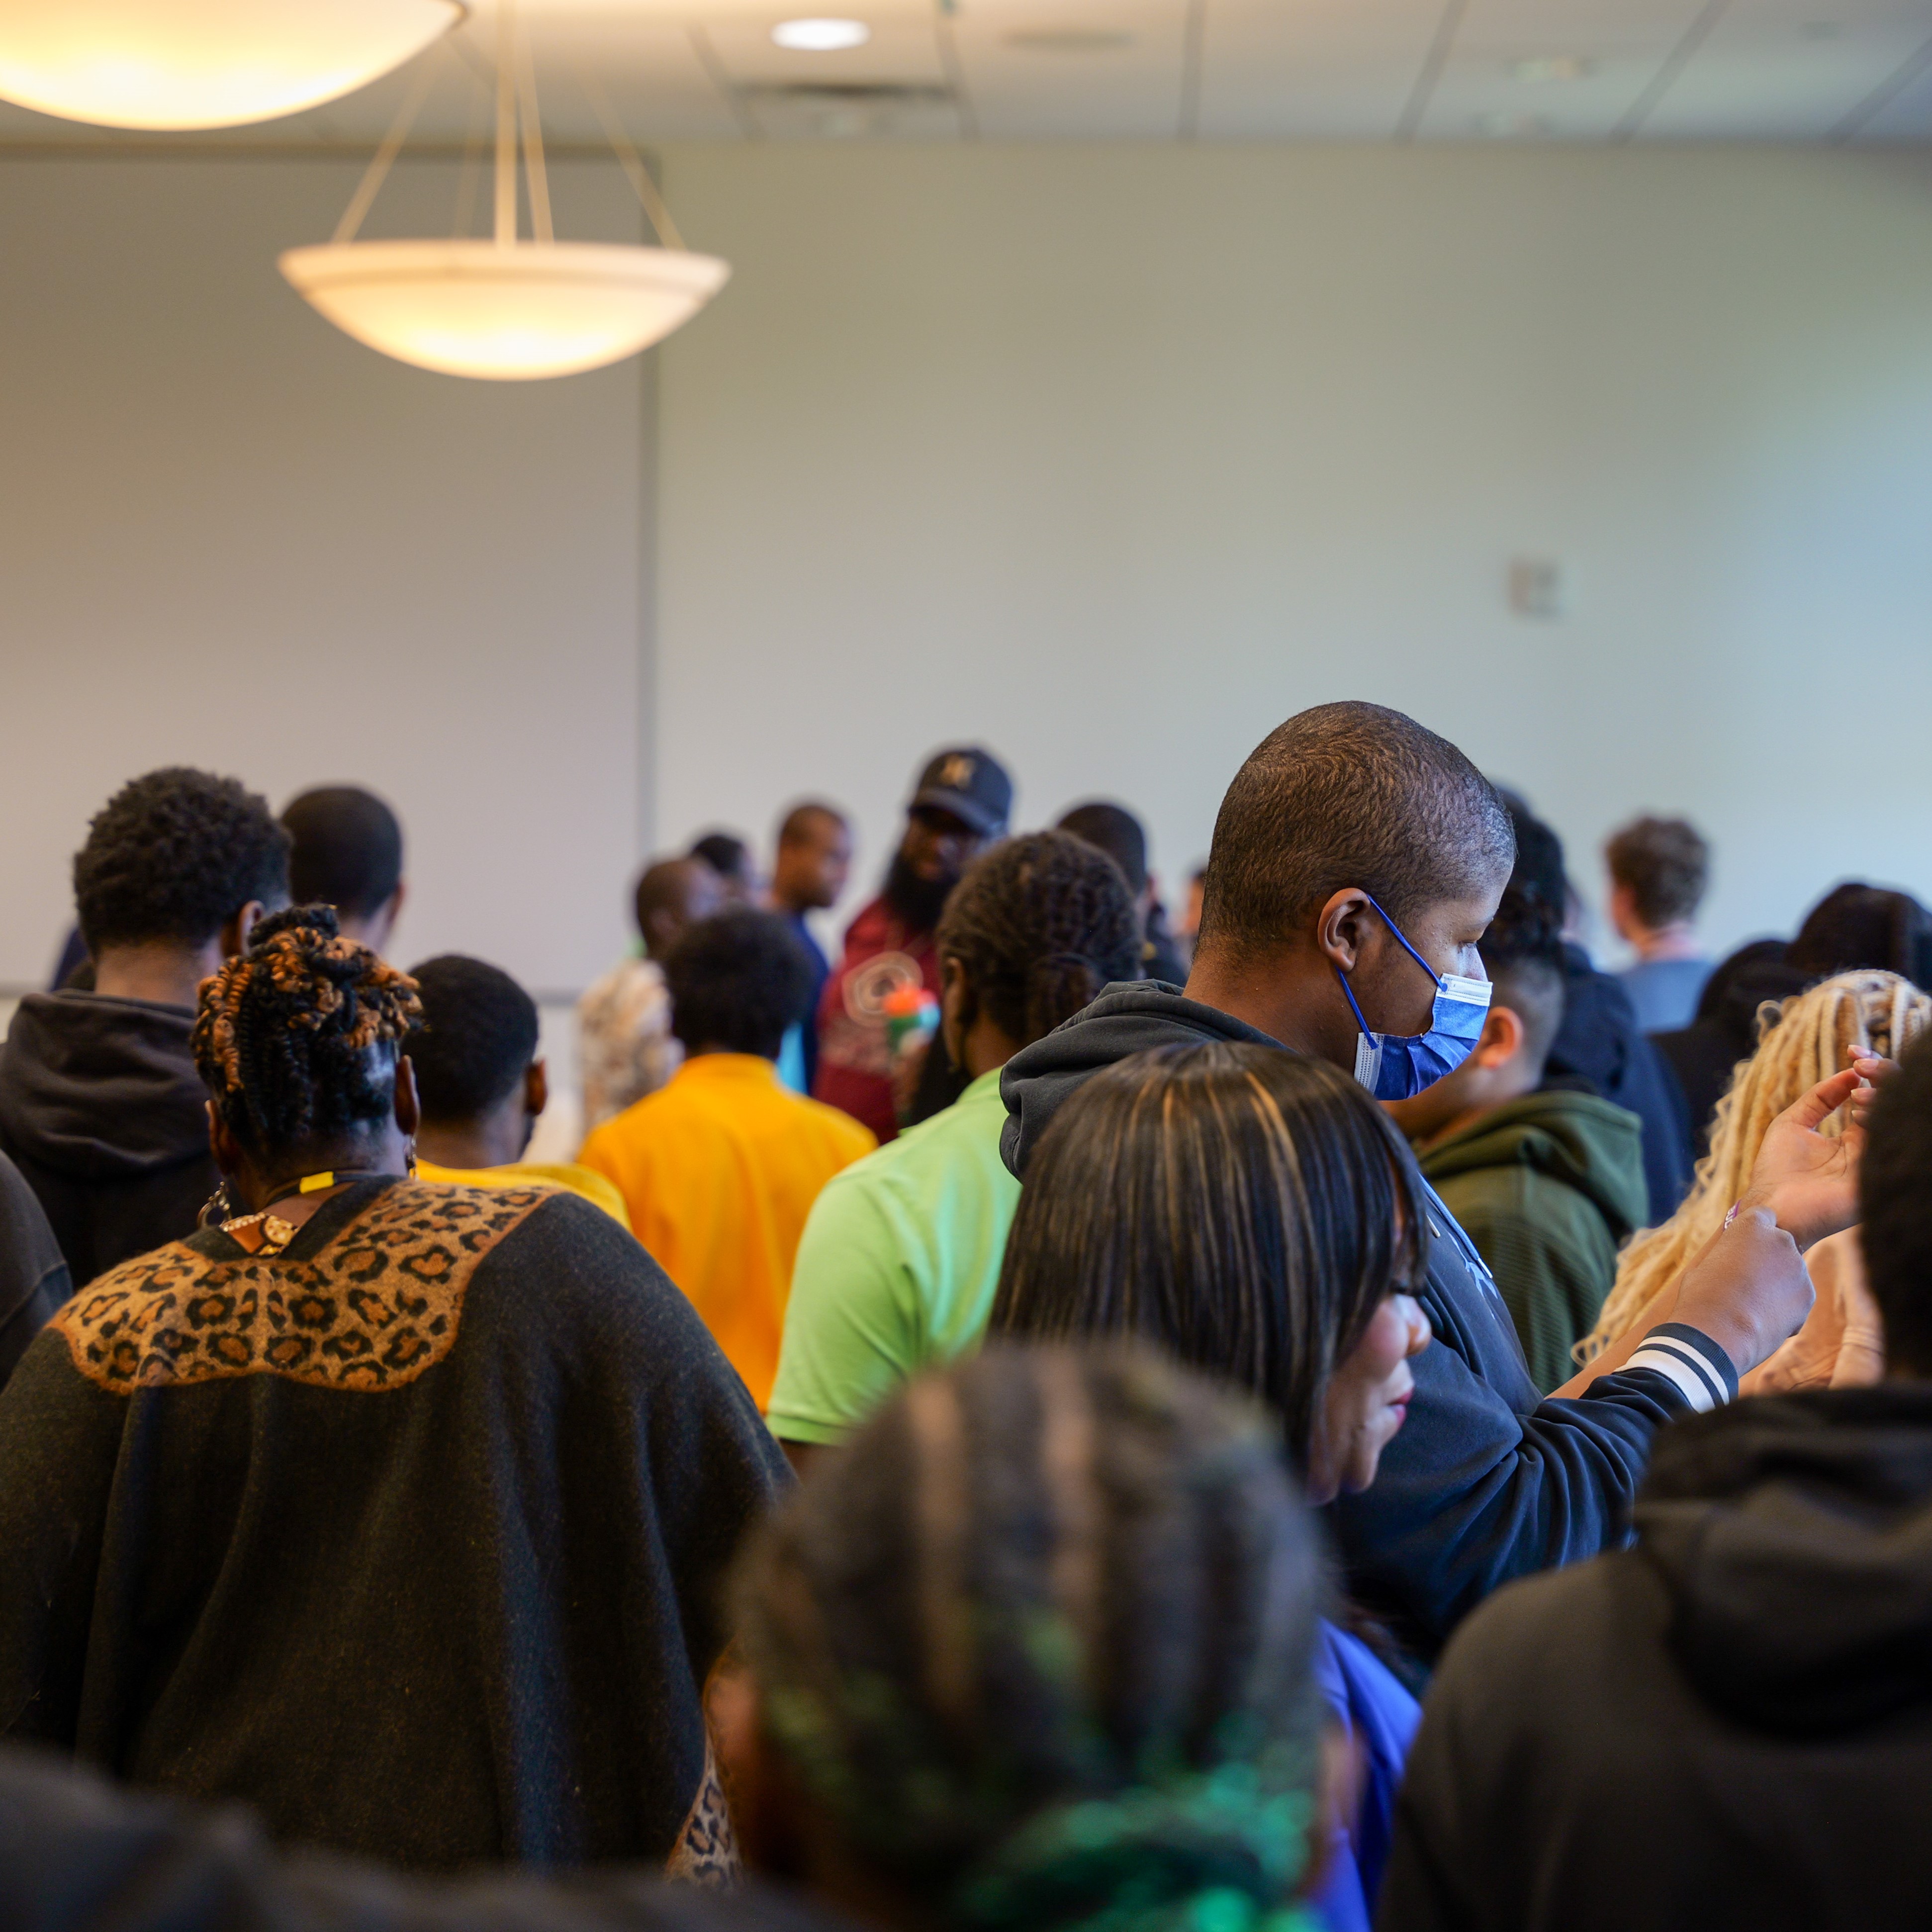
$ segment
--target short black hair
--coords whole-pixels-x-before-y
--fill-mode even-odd
[[[1660,928],[1691,919],[1702,900],[1709,880],[1709,844],[1687,820],[1644,816],[1622,827],[1606,842],[1606,860],[1612,880],[1630,892],[1636,914],[1647,927]]]
[[[290,840],[264,800],[238,781],[184,766],[153,771],[124,785],[94,818],[72,869],[78,921],[86,946],[97,958],[103,947],[161,941],[201,947],[251,900],[273,910],[288,903]]]
[[[780,846],[802,842],[809,836],[812,823],[821,819],[841,828],[849,829],[849,822],[844,814],[836,807],[819,800],[807,800],[794,805],[784,814],[776,835],[776,844]]]
[[[1218,813],[1204,884],[1200,943],[1240,956],[1265,956],[1277,952],[1300,924],[1334,892],[1352,885],[1367,890],[1399,924],[1428,904],[1473,892],[1508,872],[1516,849],[1508,814],[1496,790],[1459,748],[1396,710],[1351,701],[1314,707],[1287,720],[1255,749],[1230,784]]]
[[[709,864],[721,877],[748,883],[752,875],[751,851],[747,842],[736,835],[724,831],[715,831],[694,841],[688,855]]]
[[[463,956],[445,954],[426,961],[412,969],[422,1006],[421,1022],[404,1045],[413,1067],[424,1118],[438,1124],[471,1121],[487,1114],[518,1088],[537,1053],[540,1027],[536,1005],[509,974],[484,962]]]
[[[740,908],[692,926],[674,947],[663,968],[672,1003],[672,1032],[688,1049],[712,1048],[777,1059],[788,1028],[805,1017],[815,982],[812,966],[785,920],[776,914]]]
[[[394,812],[382,800],[362,788],[345,784],[314,788],[298,796],[284,808],[281,821],[293,842],[290,881],[298,903],[328,903],[350,919],[366,919],[376,912],[395,892],[402,879],[403,831]]]
[[[1910,893],[1849,880],[1832,889],[1808,914],[1786,953],[1786,963],[1814,981],[1849,971],[1873,969],[1894,972],[1922,986],[1932,986],[1932,914]]]
[[[1493,986],[1492,1003],[1514,1012],[1523,1024],[1530,1059],[1539,1079],[1562,1022],[1564,1004],[1565,964],[1558,925],[1540,896],[1532,897],[1514,876],[1503,895],[1494,918],[1478,944],[1480,956]]]
[[[1932,1378],[1932,1035],[1905,1051],[1897,1072],[1880,1088],[1870,1115],[1858,1176],[1861,1216],[1860,1243],[1873,1295],[1882,1318],[1888,1368],[1922,1378]]]
[[[1060,818],[1056,829],[1074,835],[1108,855],[1120,868],[1131,892],[1137,896],[1146,888],[1148,874],[1145,832],[1138,819],[1125,808],[1107,801],[1092,801],[1070,809]]]
[[[1538,907],[1559,932],[1566,922],[1570,895],[1564,850],[1560,836],[1520,799],[1506,793],[1502,794],[1514,833],[1516,848],[1510,885],[1527,902]]]

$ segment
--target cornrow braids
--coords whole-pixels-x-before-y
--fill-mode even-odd
[[[1140,978],[1141,937],[1126,880],[1113,860],[1070,832],[1046,831],[1011,838],[992,848],[970,867],[946,902],[935,941],[940,957],[956,958],[964,972],[971,1008],[986,1012],[1004,1033],[1023,1046],[1043,1036],[1088,1004],[1112,981]]]
[[[349,1130],[382,1117],[393,1102],[393,1060],[371,1050],[398,1046],[421,1014],[415,981],[339,932],[334,908],[315,904],[276,914],[255,926],[248,950],[202,983],[191,1044],[198,1070],[224,1123],[251,1151],[289,1146]]]
[[[1321,1707],[1310,1668],[1324,1584],[1316,1538],[1280,1456],[1277,1429],[1262,1411],[1151,1353],[1119,1346],[1095,1351],[1000,1348],[913,1384],[756,1532],[734,1575],[735,1618],[771,1743],[859,1852],[953,1928],[1150,1932],[1207,1924],[1233,1932],[1288,1932],[1306,1923],[1293,1906],[1311,1819]]]
[[[1622,1252],[1615,1284],[1592,1331],[1576,1346],[1576,1360],[1586,1364],[1633,1328],[1653,1298],[1719,1229],[1731,1204],[1744,1192],[1770,1123],[1814,1086],[1846,1067],[1846,1047],[1894,1060],[1932,1024],[1932,998],[1896,973],[1859,970],[1842,974],[1778,1004],[1766,1002],[1759,1013],[1759,1046],[1751,1058],[1738,1064],[1714,1116],[1709,1152],[1697,1165],[1691,1190],[1669,1220],[1634,1237]],[[1833,1115],[1820,1131],[1833,1137],[1843,1132],[1842,1115]]]

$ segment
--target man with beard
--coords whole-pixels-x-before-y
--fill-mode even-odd
[[[898,1132],[886,1033],[886,1001],[893,993],[922,986],[938,1001],[941,976],[934,937],[947,896],[973,858],[1006,830],[1012,800],[1012,782],[1002,765],[982,748],[943,749],[928,761],[909,804],[906,827],[879,896],[859,913],[846,932],[843,957],[824,985],[818,1011],[819,1048],[814,1095],[860,1120],[884,1143]]]

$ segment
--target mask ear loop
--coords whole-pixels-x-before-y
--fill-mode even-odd
[[[1364,896],[1384,921],[1398,942],[1439,988],[1442,986],[1444,976],[1439,974],[1407,939],[1395,922],[1371,896],[1364,892]]]

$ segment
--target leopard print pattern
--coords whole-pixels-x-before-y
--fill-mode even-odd
[[[479,1262],[556,1190],[545,1186],[487,1190],[404,1181],[387,1188],[310,1259],[296,1260],[285,1254],[214,1260],[178,1242],[124,1263],[76,1294],[53,1319],[79,1372],[113,1394],[263,1373],[331,1388],[379,1390],[406,1385],[444,1358],[454,1344],[466,1291]]]
[[[728,1804],[709,1741],[698,1788],[664,1869],[670,1879],[707,1888],[729,1889],[740,1882],[742,1868]]]

